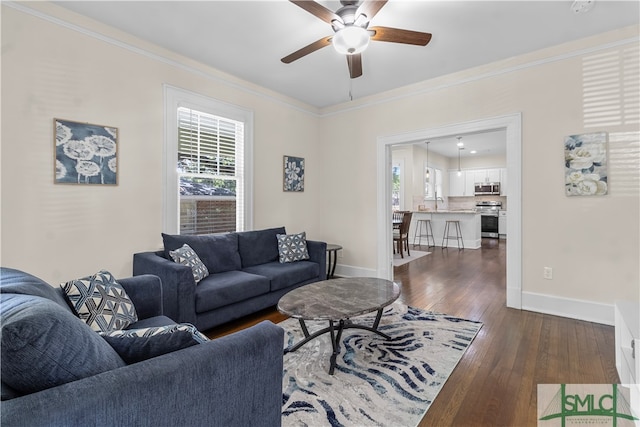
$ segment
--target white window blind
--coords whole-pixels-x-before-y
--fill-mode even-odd
[[[586,128],[599,128],[640,123],[640,51],[635,47],[611,50],[583,57],[583,104],[584,124]]]
[[[242,204],[243,160],[244,123],[234,120],[179,106],[177,112],[178,135],[177,168],[179,184],[179,202],[180,206],[179,223],[179,234],[201,234],[226,232],[242,230],[243,208]]]

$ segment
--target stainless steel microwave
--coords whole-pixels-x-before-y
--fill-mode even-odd
[[[492,183],[475,183],[475,188],[474,195],[500,195],[500,182],[494,182]]]

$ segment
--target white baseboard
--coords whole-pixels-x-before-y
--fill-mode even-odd
[[[608,325],[614,325],[614,308],[613,304],[606,304],[590,301],[555,296],[528,292],[522,292],[522,309],[547,314]]]
[[[340,264],[336,264],[335,276],[344,277],[377,277],[377,271],[374,269],[369,269]]]

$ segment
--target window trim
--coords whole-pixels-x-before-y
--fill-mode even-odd
[[[253,229],[253,111],[249,110],[170,85],[163,84],[165,110],[164,115],[164,137],[162,179],[163,185],[163,220],[162,229],[165,234],[179,234],[179,200],[178,177],[176,164],[178,145],[178,131],[177,108],[184,107],[244,122],[244,148],[243,179],[238,181],[238,185],[243,184],[242,198],[241,202],[243,206],[241,231]]]

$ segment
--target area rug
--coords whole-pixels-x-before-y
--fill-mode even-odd
[[[425,256],[431,254],[431,252],[425,252],[417,250],[411,250],[411,255],[409,256],[405,253],[402,259],[398,253],[393,255],[393,261],[394,267],[398,267],[414,260]]]
[[[285,354],[284,359],[282,426],[416,426],[420,421],[481,327],[482,323],[417,309],[397,302],[385,309],[379,329],[393,338],[388,341],[374,333],[357,329],[345,329],[341,342],[341,350],[334,375],[328,374],[331,345],[327,333],[309,342],[295,352]],[[303,336],[298,320],[289,318],[279,324],[285,329],[285,349],[298,342]],[[310,333],[327,326],[327,322],[306,322]],[[352,319],[358,323],[372,324],[374,316],[368,315]]]

